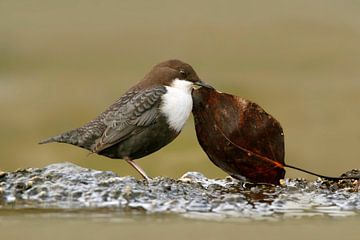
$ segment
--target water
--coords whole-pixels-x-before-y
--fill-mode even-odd
[[[286,179],[281,186],[265,185],[257,185],[238,181],[229,177],[222,179],[209,179],[197,172],[190,172],[178,179],[158,177],[147,183],[131,177],[120,177],[113,173],[82,168],[70,163],[50,165],[42,169],[31,168],[0,174],[0,230],[2,238],[11,239],[25,238],[30,239],[50,239],[78,238],[95,239],[102,238],[113,239],[117,238],[148,239],[168,238],[173,239],[193,239],[250,238],[262,236],[271,239],[287,238],[292,239],[316,238],[337,239],[357,239],[358,232],[354,225],[358,225],[360,218],[360,198],[358,180],[334,182],[324,180],[308,181],[304,179]],[[358,176],[359,172],[354,170],[346,175]],[[334,231],[335,228],[343,231]]]
[[[0,207],[5,210],[14,209],[34,209],[85,210],[112,209],[116,211],[156,214],[172,213],[186,218],[217,219],[233,218],[238,219],[263,220],[274,220],[310,216],[320,216],[335,217],[358,216],[360,209],[359,180],[343,180],[336,182],[319,179],[313,182],[302,179],[286,179],[281,186],[254,184],[246,182],[241,182],[230,177],[223,179],[209,179],[197,172],[190,172],[177,179],[158,177],[148,182],[130,177],[120,177],[113,173],[83,168],[70,163],[54,164],[38,169],[31,168],[8,173],[1,173],[0,178]],[[346,175],[358,176],[360,172],[355,170]]]
[[[197,219],[186,219],[171,215],[157,215],[135,214],[128,215],[114,211],[82,212],[28,210],[0,212],[0,224],[1,238],[8,239],[97,239],[101,238],[110,239],[212,239],[235,239],[239,238],[248,239],[264,238],[269,239],[332,239],[358,239],[358,228],[353,227],[359,225],[360,217],[337,218],[323,218],[315,217],[311,218],[289,219],[285,221],[267,221],[219,220],[212,221]]]

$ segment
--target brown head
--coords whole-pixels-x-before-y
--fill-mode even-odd
[[[201,86],[209,88],[213,88],[211,86],[201,80],[198,76],[194,69],[188,64],[176,59],[171,59],[173,60],[168,60],[160,63],[154,66],[150,72],[146,75],[141,83],[142,87],[148,87],[156,85],[161,85],[170,86],[175,79],[188,81],[189,82],[196,86]]]

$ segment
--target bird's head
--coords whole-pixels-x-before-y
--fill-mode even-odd
[[[182,84],[187,86],[192,87],[196,86],[209,88],[213,89],[213,87],[201,80],[195,71],[190,65],[179,60],[174,59],[172,60],[168,60],[158,64],[154,66],[150,73],[146,77],[148,79],[167,86],[172,86],[175,84]]]

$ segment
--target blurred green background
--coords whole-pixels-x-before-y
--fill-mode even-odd
[[[359,168],[360,142],[360,43],[360,2],[354,1],[178,1],[24,1],[2,0],[0,4],[0,163],[0,169],[6,171],[27,167],[40,167],[51,163],[69,161],[85,167],[114,171],[122,175],[139,175],[125,163],[94,155],[88,156],[86,151],[65,144],[37,145],[39,140],[82,125],[102,111],[125,91],[144,76],[155,63],[172,58],[178,58],[191,64],[202,78],[220,90],[247,98],[256,102],[280,121],[285,131],[286,143],[286,161],[291,164],[329,175],[336,175],[353,168]],[[154,154],[137,161],[150,175],[178,177],[188,171],[199,171],[210,177],[221,177],[226,175],[210,162],[197,143],[191,118],[182,133],[173,143]],[[288,177],[310,177],[299,172],[288,170]]]

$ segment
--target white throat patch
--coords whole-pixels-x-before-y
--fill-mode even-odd
[[[160,108],[161,112],[166,116],[169,126],[176,131],[180,132],[189,116],[191,112],[193,104],[192,99],[191,93],[192,89],[192,83],[188,81],[179,79],[175,79],[171,86],[166,86],[167,92],[162,97],[162,101],[163,103]]]

